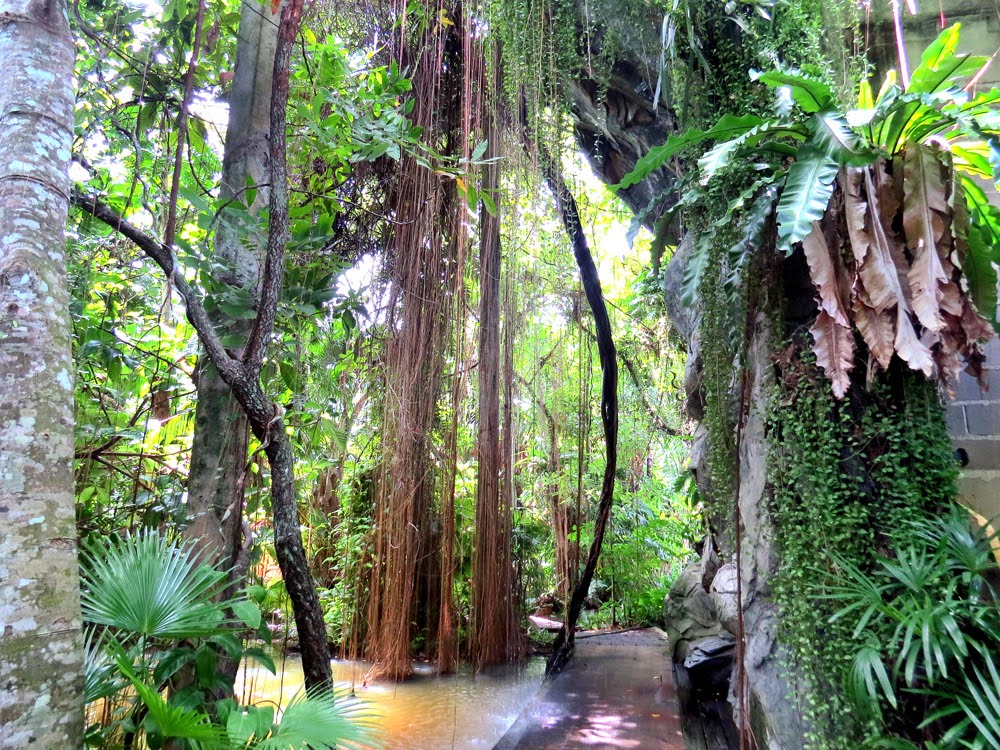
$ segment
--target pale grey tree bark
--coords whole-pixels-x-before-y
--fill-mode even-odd
[[[73,49],[63,0],[0,0],[0,193],[0,747],[73,748],[82,746],[83,714],[81,623],[73,489],[73,378],[65,262],[65,230],[69,198],[68,170],[73,122]]]

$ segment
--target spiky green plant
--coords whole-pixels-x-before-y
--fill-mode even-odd
[[[92,542],[85,547],[82,599],[83,617],[86,622],[108,626],[129,637],[177,639],[197,638],[217,633],[224,622],[227,603],[215,600],[225,585],[225,575],[208,566],[201,565],[189,548],[168,540],[156,531],[146,531],[106,543]]]
[[[226,611],[231,608],[248,628],[265,628],[258,608],[247,600],[220,600],[225,574],[200,564],[192,548],[169,540],[154,530],[126,537],[87,545],[83,557],[83,613],[88,624],[86,685],[88,701],[111,698],[122,705],[112,726],[88,734],[98,746],[128,735],[140,736],[149,748],[163,747],[168,740],[193,748],[293,750],[373,747],[375,732],[367,707],[355,700],[334,698],[333,692],[313,695],[297,694],[278,722],[270,707],[242,707],[229,699],[212,704],[207,696],[218,680],[215,670],[219,647],[232,659],[253,656],[274,672],[273,661],[258,649],[244,649],[235,636]],[[186,665],[191,665],[195,682],[177,689],[172,678]]]
[[[291,748],[309,748],[313,750],[332,750],[336,748],[370,748],[377,745],[376,730],[369,708],[356,698],[330,693],[309,696],[304,690],[299,690],[285,708],[279,722],[274,722],[274,710],[269,706],[246,707],[234,706],[222,713],[230,746],[234,748],[261,750],[287,750]]]
[[[862,714],[881,718],[890,727],[903,728],[894,718],[920,709],[919,737],[886,736],[879,739],[878,746],[935,750],[983,749],[1000,747],[1000,674],[996,660],[1000,649],[1000,604],[988,578],[997,571],[988,533],[971,527],[968,513],[957,507],[947,516],[914,522],[909,543],[896,550],[895,555],[881,559],[874,570],[866,572],[844,558],[832,555],[844,576],[828,590],[827,597],[842,605],[830,620],[854,623],[853,635],[860,642],[846,686],[848,696]]]

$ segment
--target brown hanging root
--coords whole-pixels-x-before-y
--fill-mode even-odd
[[[504,462],[500,428],[500,286],[501,244],[499,218],[482,209],[480,213],[480,321],[478,381],[479,389],[479,415],[477,450],[479,459],[472,588],[472,654],[476,668],[512,660],[519,654],[519,644],[515,626],[513,566],[511,542],[511,499],[509,493],[501,492],[501,479]],[[502,95],[502,82],[499,72],[499,56],[495,53],[490,100],[483,102],[483,120],[486,124],[487,159],[495,160],[483,167],[483,190],[496,194],[500,187],[500,133],[496,112],[496,103]]]
[[[395,202],[396,227],[390,262],[394,296],[388,315],[389,338],[386,349],[382,423],[383,457],[376,488],[375,519],[375,544],[371,576],[366,654],[374,664],[365,679],[403,680],[412,674],[411,651],[412,625],[420,593],[437,593],[428,581],[433,578],[429,563],[433,558],[431,528],[434,482],[430,453],[434,416],[442,379],[454,274],[458,266],[449,254],[456,246],[448,237],[453,229],[454,191],[429,170],[407,156],[400,165]],[[458,89],[463,73],[463,61],[456,43],[461,33],[460,14],[453,14],[455,24],[429,29],[414,50],[402,42],[398,53],[401,67],[413,66],[413,123],[423,128],[426,143],[440,149],[442,143],[454,145],[462,96]],[[401,40],[408,34],[406,28],[400,30]],[[427,592],[417,589],[422,580]]]

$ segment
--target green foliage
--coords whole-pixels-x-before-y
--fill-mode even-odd
[[[776,544],[783,563],[775,580],[774,597],[782,613],[781,641],[788,647],[787,668],[797,676],[799,696],[809,728],[809,748],[826,750],[855,748],[880,734],[880,716],[857,711],[849,696],[870,683],[880,686],[886,678],[876,665],[880,641],[888,634],[870,615],[848,622],[846,616],[837,617],[826,587],[839,585],[851,570],[867,571],[876,565],[876,550],[913,540],[913,520],[932,518],[954,498],[956,470],[938,398],[933,386],[907,374],[897,386],[907,395],[901,401],[888,382],[875,382],[871,393],[852,404],[837,401],[824,385],[821,374],[808,356],[799,357],[791,346],[780,359],[781,367],[768,428],[772,437],[769,478],[774,487],[771,508],[777,529]],[[824,561],[816,553],[829,550],[829,560]]]
[[[219,671],[218,655],[220,650],[231,660],[254,657],[274,672],[270,658],[257,648],[245,648],[236,636],[236,623],[227,614],[228,608],[260,636],[268,636],[257,605],[249,599],[219,600],[225,574],[200,565],[192,549],[171,542],[157,532],[149,531],[105,544],[90,543],[84,556],[83,614],[87,629],[86,694],[88,701],[102,700],[111,704],[111,723],[88,728],[88,746],[109,747],[126,735],[141,736],[149,748],[160,748],[168,740],[187,740],[187,747],[214,748],[308,748],[357,747],[372,740],[374,731],[364,706],[326,694],[307,698],[302,693],[285,709],[280,723],[274,722],[273,708],[241,707],[230,699],[212,703],[210,693],[231,691],[232,685]]]
[[[944,748],[985,748],[1000,745],[1000,681],[994,656],[1000,651],[1000,608],[994,595],[990,576],[997,573],[988,535],[978,527],[973,531],[969,514],[956,505],[946,516],[913,520],[890,557],[879,557],[868,572],[836,554],[833,558],[842,575],[829,585],[826,597],[839,606],[830,621],[844,620],[853,627],[853,637],[866,636],[865,646],[855,652],[846,692],[856,710],[883,721],[888,732],[877,739],[883,746],[889,738],[912,741],[912,747]],[[917,731],[900,719],[912,714],[923,714]]]
[[[986,63],[985,59],[956,53],[960,25],[946,29],[926,51],[905,92],[898,89],[891,74],[874,102],[868,107],[842,112],[837,107],[832,89],[822,80],[795,70],[781,69],[757,76],[758,82],[787,94],[796,107],[783,106],[780,96],[775,117],[768,121],[755,117],[736,118],[725,113],[715,126],[706,130],[692,129],[651,150],[618,185],[623,188],[642,180],[685,146],[711,139],[721,141],[699,161],[703,183],[711,180],[735,158],[770,150],[782,159],[763,166],[778,176],[782,194],[776,210],[779,248],[787,254],[809,233],[813,222],[822,218],[832,195],[838,166],[870,164],[879,154],[890,159],[903,151],[907,143],[919,143],[933,137],[937,143],[970,143],[971,159],[956,161],[956,169],[981,175],[991,159],[993,180],[1000,183],[1000,125],[997,121],[1000,93],[992,91],[971,99],[955,84],[975,73]],[[995,225],[995,218],[974,197],[966,199],[973,226]],[[986,257],[993,260],[1000,247],[970,247],[971,263],[985,270]],[[861,105],[868,104],[869,87],[862,87]],[[789,167],[783,161],[789,153],[795,158]],[[995,308],[981,307],[992,319]]]
[[[316,750],[333,750],[337,748],[370,748],[377,745],[374,727],[368,708],[357,698],[329,693],[310,696],[303,690],[299,690],[284,709],[279,722],[275,720],[275,712],[272,706],[240,706],[230,702],[220,708],[220,723],[224,725],[229,747],[241,750],[286,750],[293,748]]]
[[[225,586],[225,575],[211,568],[199,565],[195,557],[176,543],[168,542],[159,533],[147,531],[106,544],[90,543],[86,548],[82,597],[83,614],[86,621],[144,637],[182,640],[210,635],[218,630],[222,623],[227,602],[215,601]]]
[[[634,169],[625,176],[613,189],[620,190],[639,183],[662,166],[675,155],[690,146],[709,140],[720,140],[743,135],[765,122],[761,118],[753,116],[736,117],[726,114],[714,126],[704,131],[692,129],[680,135],[670,137],[666,143],[652,148],[638,161]]]
[[[602,602],[599,611],[591,616],[592,621],[611,626],[661,623],[663,603],[670,586],[689,558],[703,530],[698,507],[682,482],[675,480],[668,482],[656,475],[635,478],[619,487],[606,542],[596,574],[597,583],[591,589],[600,589]],[[679,442],[673,447],[675,452],[686,450],[687,444]],[[589,536],[584,535],[584,547],[589,546]]]

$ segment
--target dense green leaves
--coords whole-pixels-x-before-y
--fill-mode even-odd
[[[725,114],[711,129],[704,131],[692,129],[680,135],[670,137],[666,143],[652,148],[638,161],[634,169],[626,175],[618,185],[614,186],[615,190],[627,188],[641,181],[665,164],[668,160],[688,147],[707,140],[720,140],[738,137],[764,122],[761,118],[750,116],[737,117]]]
[[[971,530],[967,513],[956,506],[946,517],[913,522],[908,545],[898,548],[893,557],[880,559],[872,572],[866,572],[839,554],[834,558],[843,576],[838,584],[831,584],[828,596],[841,606],[831,619],[855,622],[854,635],[867,634],[865,644],[855,652],[847,692],[861,712],[882,715],[883,703],[900,711],[903,701],[929,701],[921,728],[932,728],[942,748],[975,747],[977,739],[988,738],[987,747],[996,743],[990,737],[1000,737],[1000,681],[993,657],[1000,645],[1000,607],[980,594],[991,569],[990,537],[981,530]]]
[[[1000,264],[1000,209],[990,203],[983,189],[972,179],[962,176],[960,180],[961,193],[964,198],[968,212],[958,212],[955,228],[959,249],[962,253],[963,270],[969,286],[969,292],[978,310],[987,316],[1000,334],[1000,324],[990,312],[997,310],[997,268]]]
[[[223,624],[225,604],[213,600],[223,587],[224,576],[211,568],[200,566],[188,549],[167,541],[156,531],[145,531],[104,545],[93,542],[87,547],[83,565],[85,583],[82,595],[84,621],[108,626],[139,636],[181,639],[212,635]]]

